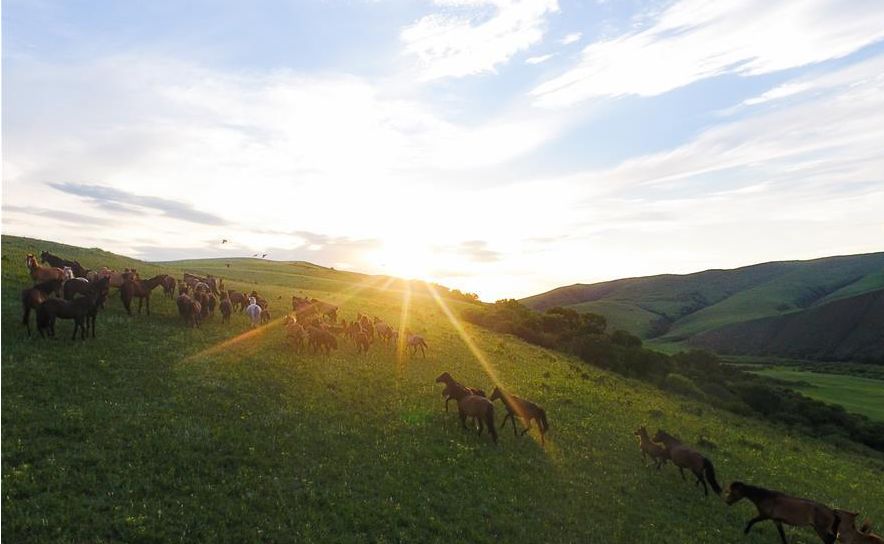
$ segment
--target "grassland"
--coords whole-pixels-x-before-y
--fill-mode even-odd
[[[774,366],[755,371],[754,373],[787,382],[790,387],[808,396],[828,403],[840,405],[848,411],[865,415],[871,419],[884,422],[884,381],[873,379],[840,374],[828,374]]]
[[[474,352],[431,295],[400,281],[384,289],[387,280],[304,265],[243,260],[145,264],[107,254],[5,236],[2,243],[2,533],[7,542],[445,542],[731,542],[768,543],[776,541],[775,528],[761,523],[745,538],[741,529],[755,508],[744,503],[728,508],[718,497],[706,497],[669,466],[659,472],[643,466],[631,431],[641,424],[665,428],[692,443],[704,437],[721,482],[740,479],[852,509],[884,523],[884,462],[664,393],[512,338],[463,325]],[[137,266],[143,275],[190,270],[217,271],[231,287],[259,289],[279,316],[291,295],[300,292],[340,304],[347,319],[366,311],[426,335],[431,349],[426,359],[406,357],[379,346],[362,356],[348,343],[329,357],[291,354],[278,321],[249,335],[245,317],[237,314],[228,326],[214,319],[195,331],[181,326],[172,301],[155,293],[150,316],[126,317],[116,296],[99,317],[97,340],[69,342],[70,323],[59,324],[59,340],[27,339],[19,321],[18,290],[26,285],[24,253],[43,249],[80,259],[85,266]],[[504,429],[496,448],[487,437],[461,431],[453,413],[445,414],[435,377],[445,369],[469,384],[492,387],[489,368],[506,387],[547,407],[552,428],[544,449],[533,434],[518,440]],[[817,542],[812,532],[792,529],[793,542]],[[490,367],[477,363],[476,350]],[[454,316],[462,308],[449,301]]]

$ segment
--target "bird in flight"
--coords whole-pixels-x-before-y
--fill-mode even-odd
[[[266,258],[267,254],[268,253],[264,253],[261,258],[264,259],[262,258]]]
[[[223,244],[227,244],[229,241],[227,239],[223,239],[221,243]]]
[[[253,257],[257,257],[259,255],[257,253],[253,255]]]

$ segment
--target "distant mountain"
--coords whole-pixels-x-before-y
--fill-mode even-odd
[[[878,347],[884,335],[884,322],[875,311],[866,311],[868,300],[879,300],[874,297],[860,297],[884,289],[884,252],[868,254],[832,257],[805,261],[771,262],[729,270],[712,270],[686,275],[661,275],[563,287],[521,300],[528,306],[541,311],[556,306],[569,307],[581,312],[599,313],[607,317],[610,328],[627,330],[659,345],[702,346],[731,353],[801,354],[817,358],[884,357],[884,348]],[[819,332],[814,339],[806,338],[796,332],[798,328],[822,330],[827,322],[826,313],[838,311],[842,325],[848,323],[862,332],[854,338],[847,330],[837,339],[834,333],[825,337],[830,342],[823,347]],[[770,332],[778,327],[786,327],[790,332],[779,335]],[[737,343],[736,337],[748,343]]]

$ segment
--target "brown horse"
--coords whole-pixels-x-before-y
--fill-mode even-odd
[[[285,324],[285,334],[287,339],[292,347],[297,353],[301,353],[303,351],[306,334],[307,334],[304,328],[298,323],[292,320]]]
[[[504,403],[507,412],[501,425],[501,430],[505,425],[508,417],[510,418],[514,432],[514,436],[518,436],[515,421],[517,416],[525,423],[526,427],[521,434],[522,436],[531,429],[531,421],[535,420],[539,427],[542,445],[546,445],[544,435],[549,430],[549,426],[545,410],[538,405],[526,399],[523,399],[517,396],[504,393],[500,388],[495,387],[490,398],[491,401],[499,399]]]
[[[41,336],[47,335],[51,337],[55,335],[55,322],[57,318],[74,320],[74,326],[72,340],[76,339],[77,331],[81,331],[81,339],[85,341],[90,316],[97,311],[99,295],[97,289],[85,296],[79,297],[71,301],[66,301],[62,299],[50,298],[43,302],[37,309],[36,321],[38,330]],[[93,322],[93,338],[94,336],[94,320]]]
[[[338,348],[337,339],[328,331],[320,327],[312,326],[308,326],[306,330],[308,335],[308,345],[312,350],[314,354],[320,351],[324,351],[326,355],[329,355],[331,350]]]
[[[853,512],[849,512],[844,510],[836,509],[835,512],[838,519],[837,535],[839,540],[846,544],[884,544],[884,538],[871,532],[870,524],[867,520],[858,531],[855,526],[855,521],[858,514]]]
[[[51,266],[63,269],[66,267],[70,267],[75,277],[80,278],[85,278],[88,271],[83,267],[82,267],[78,261],[69,260],[58,257],[44,250],[41,254],[41,263],[47,263]]]
[[[164,295],[168,296],[170,299],[174,299],[175,295],[176,281],[174,277],[170,276],[166,276],[163,281],[162,284],[164,292]]]
[[[703,484],[704,495],[708,495],[707,480],[716,494],[721,495],[721,489],[715,478],[714,468],[711,461],[695,450],[683,444],[676,438],[662,430],[658,430],[653,438],[654,442],[662,443],[666,449],[669,458],[679,469],[682,479],[686,479],[682,469],[687,468],[692,471],[696,478],[695,485]]]
[[[46,282],[52,280],[59,280],[63,282],[65,279],[64,271],[60,268],[54,267],[43,267],[38,264],[33,254],[28,254],[26,258],[26,263],[31,277],[35,282],[40,283]],[[57,296],[61,296],[61,289],[59,286],[59,289],[56,293]]]
[[[645,426],[640,426],[633,434],[639,438],[639,445],[641,452],[643,461],[647,462],[648,455],[658,470],[669,460],[667,450],[663,447],[653,442],[647,432]]]
[[[364,332],[360,331],[355,335],[354,340],[357,349],[357,353],[367,353],[372,343],[372,339]]]
[[[232,312],[232,304],[228,292],[224,291],[220,304],[220,311],[222,315],[222,323],[228,323]]]
[[[120,288],[121,298],[127,312],[131,317],[131,302],[133,298],[138,298],[138,313],[141,314],[142,306],[146,300],[146,313],[150,316],[150,298],[152,290],[159,285],[163,283],[167,275],[161,274],[147,280],[127,279]]]
[[[749,520],[744,529],[744,534],[748,534],[751,528],[755,523],[766,520],[772,520],[776,526],[783,544],[787,543],[782,524],[794,526],[809,526],[813,528],[824,543],[831,544],[835,542],[840,520],[833,510],[819,503],[807,499],[790,496],[780,492],[754,486],[737,481],[729,486],[725,501],[729,506],[745,498],[754,503],[758,511],[758,516]]]
[[[424,359],[426,356],[426,351],[428,348],[426,341],[423,337],[419,335],[409,334],[406,339],[406,347],[411,350],[411,355],[416,355],[417,350],[420,349]]]
[[[445,411],[448,412],[448,402],[453,399],[459,401],[460,399],[470,395],[486,396],[483,390],[466,386],[458,382],[447,372],[444,372],[436,378],[435,383],[441,383],[445,385],[441,395],[445,398]]]
[[[494,405],[490,400],[482,396],[474,395],[468,395],[458,400],[458,406],[461,423],[463,428],[467,430],[466,421],[467,417],[475,418],[478,423],[478,433],[480,436],[486,424],[495,444],[497,443],[497,433],[494,420]]]
[[[195,307],[194,306],[195,301],[186,292],[182,292],[176,299],[176,304],[178,308],[179,314],[190,327],[198,326],[199,322],[199,313],[202,308],[196,309],[196,314],[194,314]]]
[[[229,296],[233,310],[238,312],[242,312],[248,304],[248,298],[245,293],[234,291],[228,291]]]
[[[379,318],[375,316],[373,324],[378,336],[384,343],[388,343],[391,338],[394,331],[392,327]]]
[[[31,310],[35,310],[54,293],[58,292],[62,286],[61,280],[55,279],[39,283],[30,288],[23,289],[20,296],[22,305],[22,324],[27,327],[28,336],[31,336],[30,321],[30,314]]]

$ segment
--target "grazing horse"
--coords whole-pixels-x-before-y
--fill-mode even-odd
[[[540,433],[542,445],[545,445],[545,433],[549,430],[549,426],[545,410],[538,405],[530,401],[511,394],[504,393],[499,387],[495,387],[490,398],[491,401],[499,399],[504,403],[507,412],[501,425],[501,430],[505,425],[508,417],[510,418],[514,432],[514,436],[518,436],[515,421],[516,417],[522,419],[526,426],[520,435],[523,435],[531,429],[531,421],[536,420]]]
[[[30,313],[32,309],[35,310],[45,301],[49,298],[50,294],[57,292],[61,287],[62,283],[59,279],[54,279],[34,285],[33,287],[21,290],[22,313],[23,312],[22,322],[27,328],[28,337],[31,335],[30,322]]]
[[[424,359],[426,356],[426,349],[428,349],[428,346],[425,340],[422,336],[418,335],[408,334],[406,341],[406,347],[410,349],[412,355],[416,355],[418,348],[420,349]]]
[[[495,444],[497,443],[497,433],[494,420],[494,405],[490,400],[482,396],[474,395],[468,395],[458,400],[459,414],[463,429],[467,429],[466,422],[467,417],[474,417],[478,423],[478,433],[480,436],[486,424]]]
[[[868,520],[858,531],[855,526],[855,520],[858,514],[853,512],[849,512],[844,510],[836,509],[835,512],[838,519],[837,536],[840,541],[846,544],[884,544],[884,538],[871,532],[871,528]]]
[[[483,390],[466,386],[458,382],[447,372],[444,372],[436,378],[435,383],[441,383],[445,385],[442,392],[442,396],[445,397],[445,411],[448,412],[448,402],[453,398],[456,402],[463,398],[470,395],[475,395],[485,397],[485,393]]]
[[[666,449],[668,456],[679,469],[681,476],[685,479],[683,468],[691,469],[696,478],[695,486],[702,483],[704,490],[704,495],[708,495],[706,478],[716,494],[721,495],[721,489],[715,478],[714,468],[711,461],[695,450],[685,445],[671,435],[659,429],[653,438],[654,442],[662,443]]]
[[[33,254],[28,254],[26,258],[26,263],[31,277],[35,282],[40,283],[56,279],[62,282],[65,281],[64,272],[61,268],[53,267],[43,267],[38,264]],[[57,296],[61,296],[61,286],[56,293]]]
[[[783,544],[787,542],[782,525],[801,526],[811,526],[825,544],[834,544],[838,533],[840,520],[835,511],[826,506],[811,500],[791,496],[775,491],[735,481],[729,486],[725,501],[729,506],[745,498],[754,503],[758,511],[758,515],[750,520],[745,526],[744,534],[748,534],[751,528],[755,523],[766,520],[772,520],[776,526]]]
[[[57,318],[74,320],[74,326],[72,340],[76,340],[77,330],[81,331],[81,340],[85,341],[88,321],[92,313],[97,310],[99,296],[96,290],[84,296],[68,301],[53,298],[48,299],[37,308],[37,327],[41,337],[45,334],[51,337],[55,335],[55,322]]]
[[[175,295],[176,281],[174,277],[170,276],[166,276],[163,281],[162,284],[164,292],[164,295],[168,296],[170,299],[174,299]]]
[[[75,277],[80,278],[84,278],[88,272],[78,261],[72,260],[67,260],[56,256],[46,251],[42,251],[40,259],[42,263],[47,263],[51,266],[63,269],[66,267],[70,267]]]
[[[132,299],[137,297],[139,302],[138,313],[141,314],[142,306],[146,299],[146,313],[150,316],[150,298],[152,290],[163,282],[168,275],[161,274],[147,280],[127,279],[120,288],[121,298],[127,312],[131,317],[131,303]]]
[[[662,446],[653,442],[648,434],[644,425],[635,430],[633,434],[639,438],[639,445],[643,460],[646,464],[648,455],[658,470],[668,461],[668,451]]]

